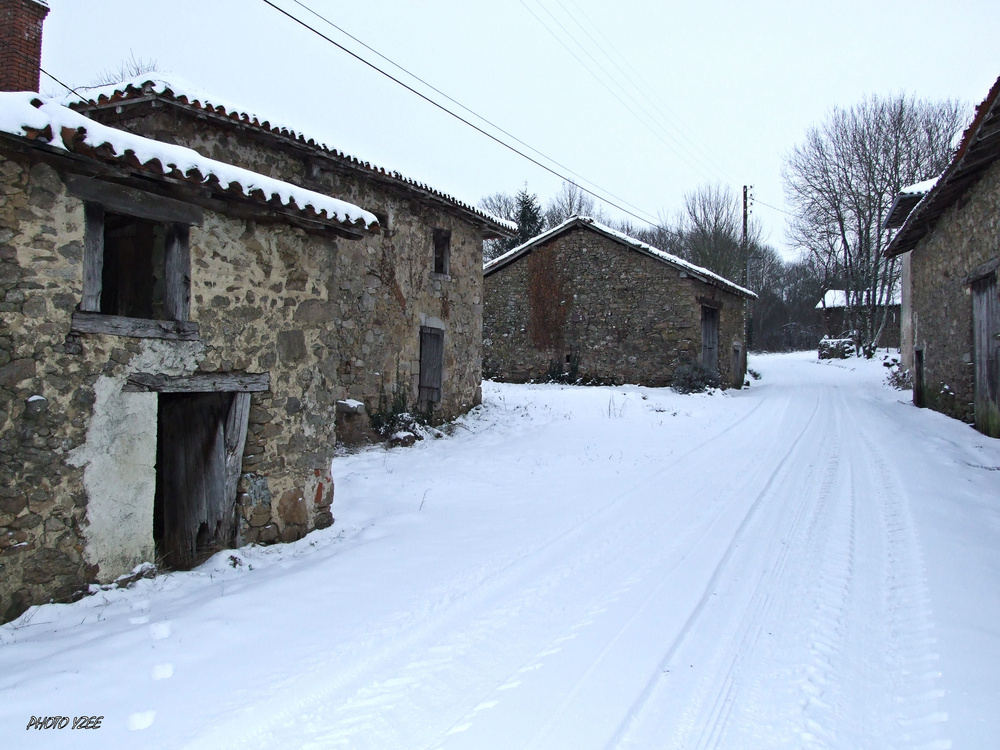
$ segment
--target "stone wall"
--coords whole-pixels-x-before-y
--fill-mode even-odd
[[[226,119],[197,117],[195,113],[170,106],[151,109],[142,105],[128,105],[121,114],[107,109],[87,113],[92,117],[149,138],[190,147],[202,154],[354,203],[378,215],[384,232],[359,242],[342,244],[334,270],[336,293],[329,304],[313,303],[299,314],[302,322],[323,324],[338,332],[325,363],[334,370],[324,373],[335,398],[350,398],[366,403],[368,413],[389,408],[400,391],[409,410],[417,408],[419,361],[419,327],[424,324],[444,328],[444,384],[442,398],[431,416],[436,421],[454,418],[478,403],[482,356],[482,229],[440,204],[418,199],[412,191],[349,168],[312,150]],[[433,274],[433,228],[451,231],[450,274]],[[285,285],[294,289],[309,282],[302,270],[292,269]]]
[[[654,386],[669,386],[676,366],[686,360],[697,361],[701,358],[701,316],[704,301],[719,306],[719,365],[724,384],[743,384],[744,299],[716,287],[682,275],[677,269],[587,228],[577,227],[490,274],[485,278],[486,296],[484,312],[484,375],[513,382],[544,379],[558,372],[587,381],[644,384]],[[741,347],[734,370],[733,346]]]
[[[996,257],[1000,251],[1000,164],[994,164],[962,200],[948,209],[931,232],[911,251],[913,348],[923,350],[924,372],[924,403],[931,408],[970,423],[974,421],[974,386],[971,293],[964,280],[971,270]]]
[[[28,156],[0,150],[0,566],[0,621],[15,617],[30,604],[70,598],[90,581],[107,582],[154,558],[152,515],[155,475],[157,394],[122,392],[128,374],[139,372],[172,375],[240,371],[270,374],[270,391],[253,394],[238,502],[240,541],[292,540],[332,522],[330,464],[335,441],[336,400],[349,394],[359,381],[342,378],[345,359],[363,356],[368,332],[360,330],[367,303],[377,310],[380,302],[346,295],[342,286],[354,288],[357,257],[368,257],[372,246],[308,233],[281,223],[264,224],[206,211],[204,223],[191,228],[191,319],[200,325],[200,341],[174,341],[91,334],[70,335],[71,317],[81,299],[84,216],[83,202],[69,195],[59,171]],[[345,355],[344,330],[354,336]],[[367,371],[365,364],[348,359],[358,370]]]

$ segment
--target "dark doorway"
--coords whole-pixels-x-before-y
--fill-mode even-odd
[[[971,286],[973,314],[974,389],[975,422],[977,430],[994,437],[1000,437],[1000,290],[995,272],[974,282]]]
[[[154,538],[160,565],[182,570],[194,566],[216,551],[233,545],[236,533],[235,498],[245,436],[249,394],[225,392],[159,393],[156,480],[154,507]]]
[[[925,377],[924,374],[924,349],[914,349],[914,356],[913,393],[913,401],[914,405],[921,408],[925,407],[924,388]]]
[[[719,332],[719,311],[713,307],[702,306],[702,362],[706,368],[715,373],[719,373],[719,354],[718,350]]]

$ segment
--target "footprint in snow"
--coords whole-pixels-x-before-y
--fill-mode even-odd
[[[164,622],[160,623],[156,623],[150,626],[150,635],[155,640],[161,640],[169,638],[172,632],[171,626],[169,622]]]
[[[174,673],[174,668],[172,664],[168,663],[165,663],[154,666],[152,672],[152,679],[157,680],[170,679]]]
[[[149,711],[137,712],[130,714],[128,721],[128,726],[131,731],[137,731],[146,729],[155,722],[156,711],[151,710]]]

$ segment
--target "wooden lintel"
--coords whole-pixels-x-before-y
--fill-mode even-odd
[[[68,175],[66,182],[69,193],[83,200],[102,204],[106,211],[124,214],[154,221],[192,225],[198,225],[203,222],[204,212],[199,206],[111,182],[74,175]]]
[[[183,376],[172,376],[147,373],[135,373],[129,376],[122,391],[133,392],[185,393],[210,392],[248,393],[268,391],[270,387],[270,377],[268,373],[221,372],[223,373],[199,373]]]
[[[1000,258],[995,258],[987,262],[978,266],[968,273],[963,280],[963,285],[968,286],[979,280],[992,274],[997,274],[1000,269]]]
[[[199,339],[200,329],[197,323],[187,321],[153,320],[101,314],[94,312],[75,311],[72,316],[71,332],[82,334],[99,334],[125,336],[139,338],[153,338],[192,341]]]

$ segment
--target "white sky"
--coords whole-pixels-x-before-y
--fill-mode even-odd
[[[764,205],[785,209],[780,171],[784,155],[836,105],[850,106],[866,95],[905,91],[929,98],[960,98],[973,105],[983,99],[1000,72],[1000,3],[848,0],[839,3],[765,2],[599,2],[595,0],[435,0],[429,3],[398,0],[302,0],[342,28],[553,159],[650,215],[675,216],[686,193],[709,181],[728,184],[736,194],[751,183],[758,202],[753,211],[770,242],[788,256],[784,214]],[[525,182],[543,203],[559,189],[560,180],[443,113],[257,0],[50,0],[43,42],[43,68],[70,85],[84,85],[130,56],[155,60],[166,78],[171,71],[204,90],[285,123],[361,159],[400,172],[471,203],[494,191],[516,192]],[[641,95],[612,88],[641,115],[630,94],[656,115],[658,124],[644,125],[563,47],[535,17],[541,18],[589,63],[587,52],[629,86],[592,40],[599,42],[637,85],[648,84],[660,113]],[[338,41],[388,67],[290,0],[274,1]],[[588,50],[583,53],[553,19],[553,15]],[[43,75],[42,91],[62,92]]]

